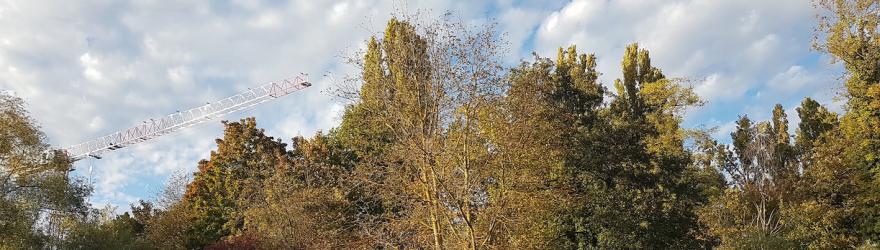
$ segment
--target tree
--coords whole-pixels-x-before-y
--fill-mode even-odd
[[[788,140],[787,123],[781,104],[774,107],[771,121],[754,123],[744,115],[737,123],[737,130],[730,134],[738,160],[734,161],[731,153],[722,153],[715,161],[733,183],[722,193],[711,198],[712,202],[700,209],[701,220],[709,226],[709,231],[719,239],[719,248],[727,249],[758,248],[800,248],[823,249],[854,248],[863,243],[856,222],[860,220],[858,199],[868,187],[864,174],[848,162],[853,158],[846,157],[847,146],[837,127],[836,116],[813,100],[806,98],[797,110],[801,118],[793,146]]]
[[[588,221],[595,246],[616,248],[645,247],[693,248],[700,245],[697,219],[693,211],[700,199],[696,184],[689,176],[690,155],[684,147],[684,132],[679,126],[681,119],[680,113],[687,107],[699,104],[699,100],[689,88],[680,87],[674,79],[667,79],[660,70],[652,66],[648,51],[639,48],[636,43],[626,48],[622,62],[623,78],[615,82],[616,94],[611,101],[606,112],[610,125],[605,142],[611,150],[598,152],[612,152],[608,161],[600,165],[584,164],[580,166],[597,181],[586,197],[594,197],[587,201],[589,207],[585,214],[590,216]]]
[[[371,242],[362,239],[364,231],[368,231],[358,221],[361,212],[356,193],[350,190],[349,182],[350,172],[341,161],[349,157],[332,136],[318,133],[310,141],[301,137],[294,138],[293,149],[293,165],[286,169],[276,172],[264,182],[265,196],[245,212],[246,230],[260,242],[262,248],[291,248],[305,249],[328,248],[362,248],[371,246]]]
[[[700,209],[701,220],[708,225],[710,231],[719,241],[718,247],[723,249],[788,248],[798,246],[798,242],[790,237],[792,231],[796,231],[790,220],[791,207],[800,203],[796,189],[802,185],[794,150],[790,143],[787,117],[782,106],[778,104],[774,106],[771,121],[754,122],[746,116],[741,116],[737,123],[737,128],[731,135],[734,152],[727,151],[726,145],[720,148],[714,161],[724,175],[729,177],[730,183],[723,193],[710,198],[711,202]]]
[[[502,152],[518,159],[505,165],[515,166],[522,175],[518,183],[511,183],[511,191],[537,198],[530,204],[534,210],[526,217],[537,221],[522,221],[531,227],[546,228],[533,238],[533,248],[561,247],[575,247],[584,240],[583,224],[577,215],[581,208],[581,181],[577,173],[580,156],[599,162],[603,159],[590,154],[598,151],[586,147],[601,147],[602,143],[598,142],[601,124],[598,114],[605,90],[597,80],[599,74],[595,68],[595,55],[578,54],[576,47],[572,46],[565,50],[560,48],[555,62],[538,57],[531,65],[525,63],[510,74],[512,84],[505,102],[507,114],[502,113],[502,117],[511,117],[510,121],[503,121],[503,126],[508,128],[507,132],[498,135]],[[541,203],[557,204],[557,206],[544,207]],[[542,219],[548,222],[539,223]]]
[[[217,150],[211,152],[210,160],[199,161],[199,171],[195,173],[193,181],[189,185],[182,201],[194,212],[198,245],[204,246],[218,240],[222,237],[240,233],[245,224],[242,213],[264,196],[263,181],[280,169],[287,169],[291,164],[290,154],[285,150],[286,144],[264,134],[263,129],[257,129],[255,118],[249,118],[236,122],[224,122],[224,137],[216,141],[218,146]]]
[[[348,109],[339,132],[342,141],[352,146],[363,162],[357,169],[367,177],[366,183],[378,183],[375,188],[382,192],[381,196],[387,199],[381,203],[394,208],[382,216],[389,223],[380,226],[390,228],[394,235],[375,236],[393,245],[412,244],[406,242],[430,240],[436,249],[443,245],[443,234],[440,227],[437,175],[432,175],[430,170],[434,169],[439,148],[440,125],[436,115],[441,96],[440,88],[431,81],[431,66],[428,56],[427,40],[415,32],[416,28],[407,22],[391,19],[388,23],[381,42],[376,38],[371,38],[364,58],[360,102]],[[426,218],[430,236],[426,236],[420,228],[420,220]],[[407,149],[417,149],[418,155]],[[391,211],[405,209],[406,213]],[[417,200],[426,202],[416,204]]]
[[[386,126],[381,126],[380,120],[387,108],[386,100],[393,98],[393,89],[390,85],[391,81],[386,74],[386,66],[382,47],[376,37],[371,37],[367,45],[367,50],[362,61],[357,59],[349,60],[353,64],[359,65],[362,69],[362,84],[358,96],[360,102],[347,108],[344,113],[340,127],[337,131],[340,141],[353,149],[360,157],[360,161],[375,161],[382,158],[384,149],[391,143],[391,130]]]
[[[776,104],[772,112],[772,117],[770,123],[771,127],[769,133],[775,134],[775,143],[770,150],[772,149],[774,157],[771,170],[773,173],[775,185],[779,190],[781,196],[790,196],[795,188],[799,177],[799,165],[796,161],[797,156],[795,149],[791,144],[790,136],[788,130],[788,123],[787,116],[781,104]]]
[[[751,119],[748,118],[748,116],[740,116],[736,123],[736,129],[731,135],[733,148],[738,160],[740,164],[744,165],[744,167],[748,167],[752,164],[752,160],[746,157],[746,151],[748,146],[755,136],[752,127],[753,125]],[[741,178],[749,178],[741,174],[740,174]],[[739,183],[746,183],[746,181],[739,181]],[[732,178],[738,178],[737,176]]]
[[[45,136],[28,114],[21,99],[6,95],[0,95],[0,248],[28,248],[57,247],[61,246],[66,230],[61,224],[63,220],[81,218],[87,214],[87,205],[84,199],[92,192],[82,179],[69,178],[68,172],[71,168],[70,160],[63,154],[55,152],[49,161],[44,160],[49,149]],[[40,224],[42,217],[48,220],[47,224]]]
[[[701,219],[708,224],[710,232],[719,238],[720,249],[791,248],[794,244],[785,238],[789,229],[780,215],[785,207],[785,202],[790,196],[786,195],[793,186],[788,178],[793,178],[792,173],[785,172],[780,149],[788,145],[780,142],[784,133],[777,131],[773,125],[781,127],[781,115],[776,115],[772,122],[759,122],[755,125],[745,116],[741,117],[736,131],[731,134],[738,161],[733,161],[731,157],[722,157],[717,159],[723,173],[730,177],[731,182],[728,188],[720,195],[711,199],[711,203],[701,210]]]
[[[683,145],[683,132],[679,128],[680,118],[678,114],[684,107],[698,103],[691,91],[664,78],[658,69],[651,67],[647,52],[632,44],[627,50],[623,65],[625,79],[618,81],[618,94],[607,107],[603,105],[604,88],[598,82],[594,55],[578,54],[574,47],[560,50],[555,64],[540,58],[530,65],[525,63],[511,73],[512,84],[506,102],[507,118],[506,143],[498,145],[500,150],[509,150],[523,160],[516,169],[524,174],[517,187],[528,188],[547,197],[535,200],[558,205],[550,208],[533,205],[534,218],[544,218],[548,223],[536,225],[544,229],[544,242],[532,242],[540,247],[577,248],[633,248],[653,246],[694,246],[697,242],[695,233],[698,229],[695,215],[689,212],[700,197],[686,167],[690,164],[689,156]]]
[[[488,115],[481,131],[486,131],[497,166],[503,170],[496,174],[498,180],[489,194],[505,197],[510,207],[517,209],[518,214],[508,214],[498,226],[508,229],[503,233],[509,242],[508,248],[540,248],[559,247],[577,240],[576,225],[571,216],[574,199],[563,183],[571,183],[565,173],[572,168],[565,158],[580,150],[577,146],[586,138],[578,137],[579,131],[590,130],[598,117],[598,108],[601,104],[604,90],[597,81],[598,73],[595,69],[595,55],[578,54],[573,45],[566,50],[560,48],[556,63],[548,59],[537,57],[533,63],[524,63],[510,72],[509,79],[510,85],[505,98],[499,99],[495,105],[488,105],[484,114]]]
[[[518,177],[502,166],[509,166],[511,155],[501,145],[502,127],[504,116],[496,113],[507,88],[499,58],[501,48],[493,27],[477,28],[454,22],[440,21],[423,26],[411,21],[390,20],[382,40],[371,39],[364,57],[360,101],[350,107],[339,131],[341,141],[364,140],[351,142],[360,160],[355,170],[376,193],[383,201],[383,231],[390,234],[379,238],[389,246],[417,246],[432,245],[436,248],[456,247],[469,249],[507,246],[512,238],[522,239],[520,235],[509,234],[507,223],[517,223],[511,207],[518,206],[509,188],[520,184],[509,182]],[[377,147],[357,145],[387,145],[379,150],[363,150]],[[349,135],[366,134],[358,131],[371,131],[368,136],[358,138]],[[380,128],[367,130],[361,128]]]
[[[103,209],[91,211],[88,217],[84,220],[73,222],[70,226],[70,230],[64,241],[63,248],[68,249],[151,249],[142,237],[144,225],[138,219],[133,217],[127,212],[120,215],[116,215],[113,207],[108,206]]]
[[[182,201],[191,178],[185,173],[179,172],[172,175],[166,183],[163,189],[157,196],[155,202],[140,201],[139,204],[131,206],[132,215],[137,222],[144,226],[140,235],[140,239],[152,247],[162,249],[184,249],[201,247],[195,228],[196,221],[195,212]]]
[[[145,226],[145,238],[153,247],[161,249],[185,249],[200,248],[206,245],[202,231],[197,228],[201,224],[197,224],[199,218],[197,212],[186,204],[181,202],[155,211]]]
[[[848,146],[837,128],[823,133],[819,138],[821,142],[811,149],[812,153],[807,160],[810,164],[804,170],[803,176],[796,190],[800,201],[792,205],[783,213],[792,229],[788,238],[798,243],[802,246],[814,249],[828,249],[855,248],[863,243],[865,238],[857,223],[865,218],[858,212],[862,205],[857,201],[870,185],[862,172],[855,168],[845,156]]]
[[[819,21],[817,36],[814,44],[816,48],[826,52],[843,63],[847,75],[845,81],[847,102],[845,114],[841,117],[840,130],[845,140],[834,140],[845,145],[846,149],[841,156],[845,160],[841,167],[857,173],[853,178],[868,178],[870,182],[864,192],[857,194],[858,198],[853,201],[860,205],[856,212],[861,215],[858,223],[864,238],[874,242],[880,242],[880,187],[880,31],[877,26],[880,22],[880,2],[873,0],[814,0],[819,12]]]
[[[838,126],[838,119],[837,114],[829,111],[814,100],[809,98],[805,98],[796,110],[801,121],[800,122],[796,131],[795,142],[795,146],[797,153],[801,158],[802,166],[809,166],[814,165],[808,160],[812,154],[812,150],[815,146],[825,142],[820,141],[820,136]]]

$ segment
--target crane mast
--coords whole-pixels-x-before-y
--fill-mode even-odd
[[[148,120],[127,129],[109,134],[89,141],[67,147],[63,151],[73,162],[90,156],[97,158],[102,154],[108,151],[119,149],[149,140],[166,134],[244,109],[251,107],[264,102],[284,96],[311,86],[305,74],[301,75],[276,82],[271,82],[267,84],[241,92],[229,97],[198,107],[173,113],[163,117]]]

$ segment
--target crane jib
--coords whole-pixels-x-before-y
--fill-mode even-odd
[[[241,110],[249,108],[272,99],[278,98],[311,86],[307,79],[307,75],[301,75],[277,82],[273,82],[241,92],[232,96],[198,107],[183,111],[179,111],[160,118],[150,119],[130,128],[75,145],[70,146],[62,150],[71,160],[75,161],[91,156],[96,158],[103,153],[107,151],[120,149],[134,144],[142,142],[194,125]]]

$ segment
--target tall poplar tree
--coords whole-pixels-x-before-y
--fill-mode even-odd
[[[600,128],[606,127],[599,116],[605,91],[598,81],[599,73],[596,69],[596,56],[579,54],[573,45],[566,49],[560,48],[555,63],[549,59],[537,57],[535,62],[523,64],[512,71],[509,77],[511,85],[502,107],[501,117],[510,117],[496,122],[505,132],[493,137],[503,153],[511,155],[512,161],[504,166],[520,173],[519,184],[511,185],[519,188],[510,192],[532,198],[530,202],[523,202],[530,210],[519,223],[522,227],[544,229],[539,231],[516,230],[529,238],[522,241],[523,246],[531,248],[574,248],[586,241],[584,217],[580,216],[585,199],[583,189],[590,185],[589,177],[581,174],[580,166],[586,159],[597,163],[602,162],[606,154],[600,154],[605,139]]]
[[[648,50],[639,49],[637,43],[627,46],[621,65],[623,78],[615,82],[616,94],[611,101],[608,110],[611,128],[608,134],[613,156],[603,169],[592,170],[599,181],[595,187],[595,193],[587,197],[597,197],[586,201],[591,207],[586,214],[592,216],[588,220],[597,246],[605,248],[653,247],[692,248],[699,246],[696,215],[692,212],[699,200],[699,193],[689,176],[690,156],[683,144],[684,132],[679,126],[681,122],[681,112],[687,107],[699,104],[699,100],[690,89],[680,86],[673,80],[665,78],[660,69],[652,66]]]
[[[804,167],[813,165],[809,161],[813,148],[817,145],[823,143],[820,139],[823,134],[838,126],[838,116],[811,98],[805,98],[796,110],[800,119],[795,136],[795,147],[798,155],[801,159],[802,164]]]
[[[700,196],[692,179],[688,179],[689,154],[683,147],[684,132],[679,128],[681,109],[699,102],[690,90],[664,78],[659,69],[653,68],[647,52],[633,45],[628,47],[623,63],[624,78],[617,83],[618,91],[608,106],[603,105],[605,90],[598,81],[594,55],[578,54],[573,46],[565,50],[560,47],[555,65],[539,58],[533,64],[524,64],[513,71],[508,103],[514,112],[509,136],[525,142],[523,155],[540,166],[529,172],[556,194],[546,201],[560,205],[553,209],[545,209],[543,213],[557,214],[545,224],[548,246],[567,248],[582,248],[696,247],[698,243],[696,215],[692,211]],[[529,150],[541,153],[530,155]]]
[[[504,90],[499,56],[500,48],[492,26],[476,29],[460,23],[440,21],[428,24],[411,23],[407,20],[392,19],[388,23],[382,39],[371,38],[363,58],[359,100],[349,107],[338,133],[342,142],[353,146],[359,159],[354,175],[370,192],[381,200],[377,240],[381,246],[396,247],[432,246],[436,249],[453,247],[470,249],[481,248],[507,241],[496,234],[498,227],[494,226],[493,218],[510,215],[503,212],[501,198],[492,195],[489,190],[494,182],[501,181],[487,139],[481,130],[486,127],[486,109],[501,97]]]

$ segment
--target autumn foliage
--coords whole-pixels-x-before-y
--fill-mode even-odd
[[[339,86],[337,94],[349,101],[338,128],[306,138],[280,139],[267,135],[254,118],[223,122],[224,132],[208,158],[201,161],[191,178],[171,182],[156,203],[141,202],[122,215],[85,209],[82,202],[89,190],[76,181],[60,177],[69,162],[40,163],[27,155],[47,149],[44,139],[25,112],[20,100],[4,97],[0,111],[0,137],[17,139],[0,141],[0,177],[9,176],[0,188],[0,248],[47,248],[274,249],[806,249],[876,248],[880,237],[880,69],[880,42],[877,30],[880,5],[875,1],[817,1],[820,18],[816,46],[843,63],[847,71],[845,112],[837,114],[808,97],[796,109],[799,122],[792,128],[783,106],[775,105],[767,122],[741,116],[729,138],[712,138],[709,131],[681,127],[684,111],[703,104],[684,79],[667,76],[639,44],[628,44],[620,63],[621,77],[608,85],[600,82],[596,55],[580,52],[576,46],[560,47],[554,59],[537,55],[510,68],[501,63],[505,47],[492,25],[475,27],[446,20],[424,23],[415,18],[391,18],[383,32],[366,41],[366,49],[348,61],[361,71]],[[50,224],[39,231],[35,220],[45,215]]]

